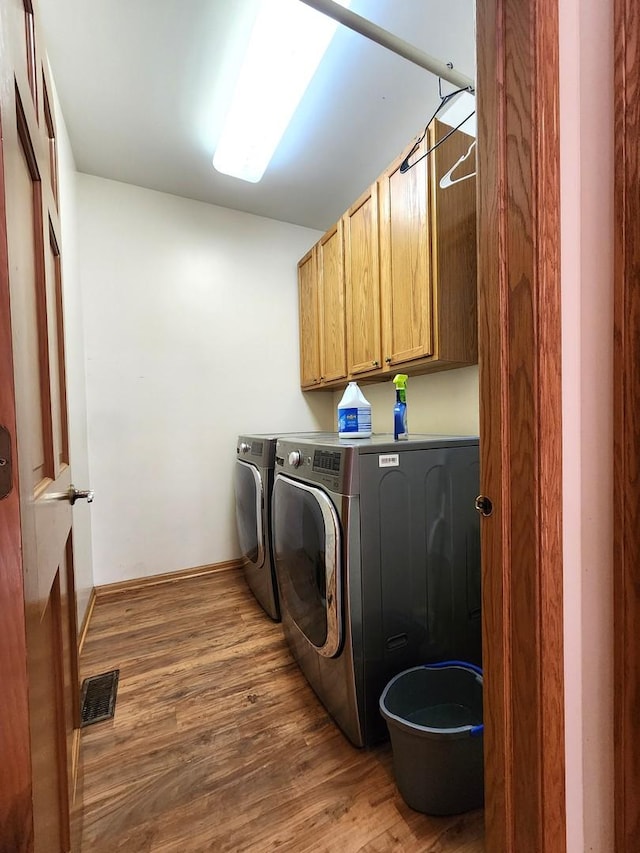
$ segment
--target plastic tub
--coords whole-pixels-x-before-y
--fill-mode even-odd
[[[484,800],[483,769],[483,747],[482,670],[473,664],[457,661],[448,661],[408,669],[391,679],[382,693],[379,704],[390,734],[397,787],[406,803],[415,810],[432,815],[456,814],[482,807]]]

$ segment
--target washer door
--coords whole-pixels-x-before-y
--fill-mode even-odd
[[[264,496],[263,482],[258,468],[241,460],[236,460],[235,479],[236,522],[242,557],[245,561],[257,568],[263,567],[265,559],[264,534],[263,524]]]
[[[323,656],[334,657],[340,650],[342,641],[341,594],[340,525],[333,503],[324,490],[294,480],[279,473],[275,479],[273,494],[273,539],[276,567],[281,599],[282,610],[286,612],[311,645]]]

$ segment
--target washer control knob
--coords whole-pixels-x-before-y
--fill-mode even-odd
[[[296,468],[300,466],[303,460],[301,452],[298,450],[294,450],[289,453],[288,458],[289,463],[292,467]]]
[[[243,454],[247,454],[250,450],[251,448],[249,444],[245,442],[241,442],[239,446],[239,452]]]

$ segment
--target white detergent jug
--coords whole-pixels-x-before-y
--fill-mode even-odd
[[[338,433],[340,439],[366,438],[370,437],[372,433],[371,406],[362,393],[356,382],[349,382],[342,398],[337,406],[338,418]]]

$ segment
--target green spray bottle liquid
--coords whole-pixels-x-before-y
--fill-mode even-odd
[[[397,374],[394,378],[393,382],[396,389],[396,401],[394,407],[394,440],[404,440],[408,439],[407,413],[406,392],[406,388],[408,376],[404,374]]]

